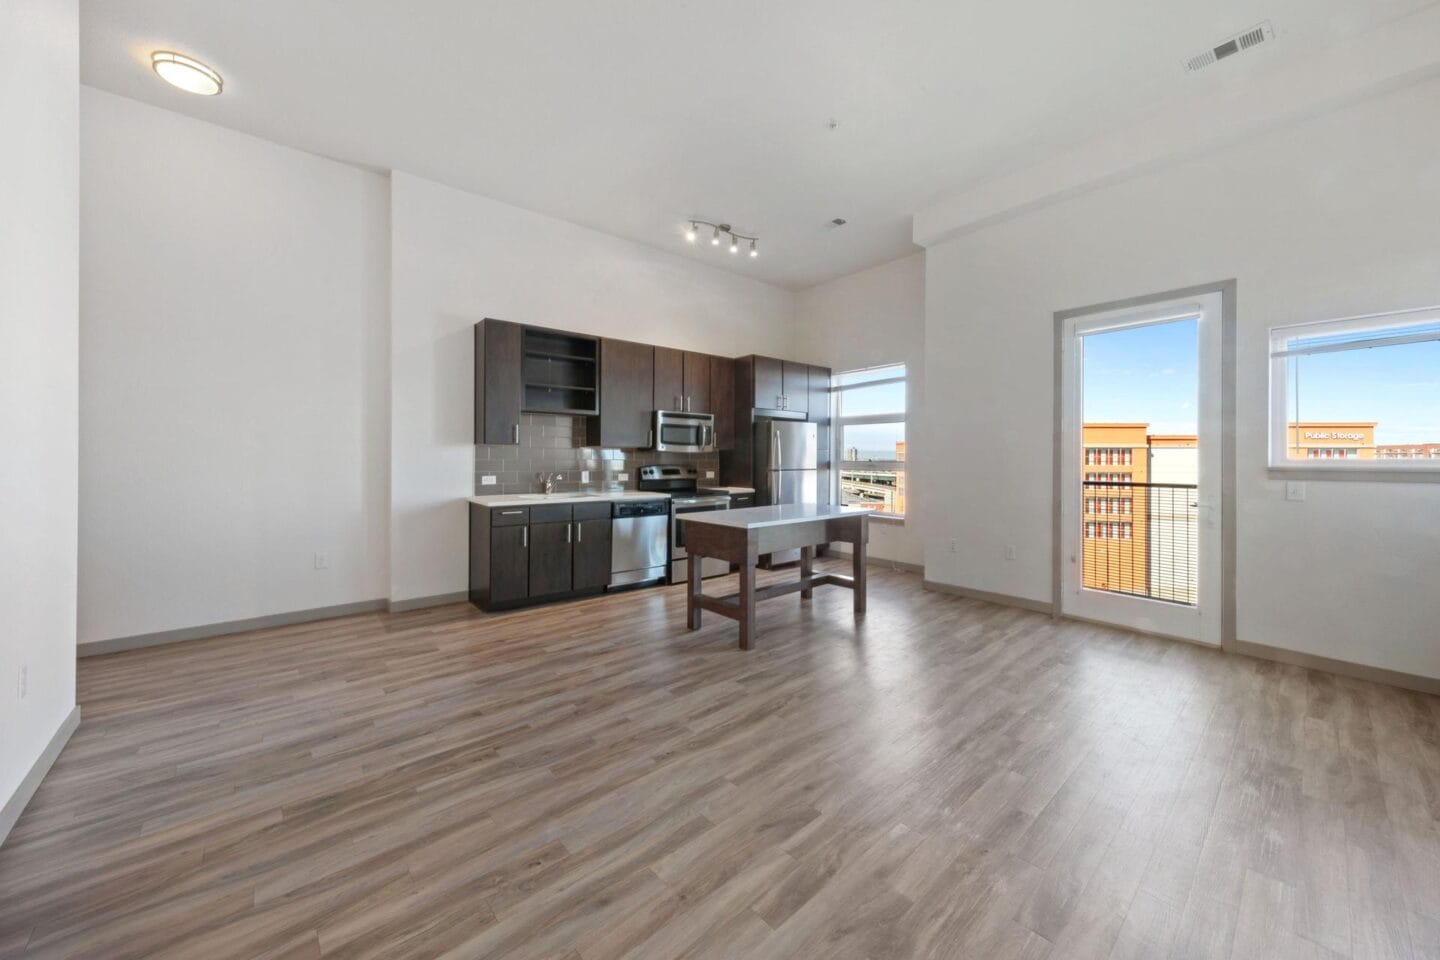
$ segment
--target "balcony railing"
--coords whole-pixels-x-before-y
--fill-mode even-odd
[[[1086,588],[1189,605],[1197,603],[1198,529],[1198,486],[1193,484],[1145,483],[1099,480],[1082,482],[1082,548],[1083,584]]]

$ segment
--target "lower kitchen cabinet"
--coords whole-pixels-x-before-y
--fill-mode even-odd
[[[532,523],[530,527],[529,574],[529,597],[540,598],[555,594],[568,593],[572,588],[572,572],[573,556],[571,539],[573,524],[568,522],[555,522]]]
[[[580,519],[577,512],[575,523],[575,540],[573,546],[573,588],[578,591],[608,586],[611,571],[612,547],[612,522],[609,515],[609,502],[605,505],[606,513],[605,518]]]
[[[489,594],[491,604],[501,604],[522,602],[528,597],[529,589],[528,562],[528,526],[501,526],[492,529],[489,555],[490,561]]]
[[[612,528],[610,500],[571,504],[540,504],[522,507],[488,507],[470,504],[470,554],[469,597],[472,602],[488,611],[600,592],[610,583]]]

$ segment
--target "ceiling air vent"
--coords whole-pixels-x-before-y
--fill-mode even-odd
[[[1212,48],[1185,60],[1186,72],[1194,72],[1267,41],[1274,40],[1273,27],[1268,20],[1254,27],[1228,38]]]

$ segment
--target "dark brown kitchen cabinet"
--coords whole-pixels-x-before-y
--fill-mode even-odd
[[[642,448],[652,446],[653,412],[655,408],[655,348],[649,345],[620,340],[606,339],[601,342],[600,390],[601,398],[599,415],[591,419],[591,442],[605,447]]]
[[[653,410],[679,411],[683,409],[685,355],[683,351],[657,346],[654,350],[654,367]]]
[[[684,382],[683,387],[683,410],[690,412],[711,413],[711,378],[710,357],[705,354],[685,352],[683,356]]]
[[[710,411],[715,417],[715,443],[718,450],[732,450],[735,445],[735,360],[712,355],[709,359],[710,381]]]
[[[758,409],[775,410],[783,409],[783,400],[784,384],[782,370],[782,361],[774,358],[756,356],[751,359],[753,374],[753,396],[751,406]]]
[[[655,346],[654,409],[706,413],[711,412],[711,365],[709,355]]]
[[[490,601],[495,604],[506,604],[522,601],[529,596],[529,548],[528,528],[524,526],[502,526],[493,528],[491,534],[489,587]]]
[[[529,554],[529,598],[537,598],[571,592],[572,586],[573,547],[573,525],[571,521],[532,523],[529,528],[530,547]]]
[[[807,414],[809,407],[810,385],[810,365],[789,361],[781,361],[782,383],[781,395],[783,404],[782,409],[792,413]]]
[[[573,563],[573,590],[580,591],[606,587],[609,581],[611,566],[611,549],[612,521],[610,517],[610,505],[607,501],[603,506],[605,516],[592,519],[580,519],[580,506],[576,507],[576,519],[574,523]]]
[[[475,375],[474,379],[475,439],[476,444],[519,444],[523,396],[522,377],[523,346],[521,325],[501,320],[485,319],[474,326]]]

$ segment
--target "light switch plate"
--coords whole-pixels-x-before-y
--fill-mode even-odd
[[[481,485],[495,485],[497,481],[496,475],[482,475],[481,480]]]
[[[1285,488],[1285,498],[1289,501],[1302,502],[1306,500],[1306,484],[1301,481],[1287,481]]]

